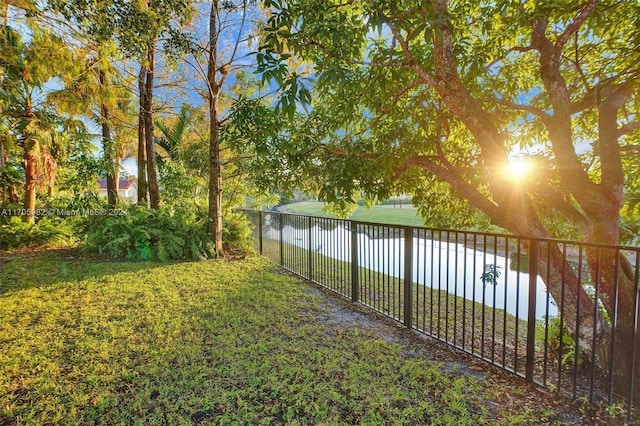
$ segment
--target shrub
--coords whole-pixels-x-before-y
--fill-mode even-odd
[[[55,216],[39,218],[34,225],[23,222],[20,217],[11,217],[7,223],[0,225],[0,249],[15,249],[30,246],[46,246],[50,247],[70,244],[76,241],[75,233],[72,226],[63,219]]]
[[[576,357],[576,345],[572,335],[569,332],[566,325],[561,323],[560,317],[554,317],[548,319],[547,342],[551,356],[556,357],[561,356],[563,365],[570,366],[574,364]],[[545,319],[539,319],[536,323],[536,339],[542,344],[545,340]],[[578,366],[584,361],[582,354],[578,353]],[[559,353],[562,346],[562,354]]]
[[[206,231],[206,220],[191,214],[172,213],[167,209],[154,210],[136,205],[132,205],[123,210],[123,214],[113,215],[97,216],[88,221],[84,249],[87,251],[109,256],[113,258],[125,258],[133,260],[199,260],[213,257],[212,246]]]
[[[228,249],[241,251],[245,253],[253,252],[253,238],[249,221],[244,213],[238,212],[226,212],[223,218],[223,240]]]

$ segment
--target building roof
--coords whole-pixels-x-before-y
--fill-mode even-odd
[[[119,181],[119,189],[125,189],[123,190],[129,189],[135,184],[137,183],[137,179],[134,177],[129,177],[127,178],[120,178]],[[99,185],[100,189],[106,190],[107,186],[106,179],[98,179],[97,181]]]

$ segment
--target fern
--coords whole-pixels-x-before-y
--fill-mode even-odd
[[[212,257],[213,253],[205,227],[205,221],[198,221],[194,215],[174,214],[167,209],[161,209],[157,211],[138,206],[130,206],[127,210],[128,215],[108,217],[94,221],[88,231],[84,248],[88,251],[108,255],[115,258],[125,258],[135,260],[158,260],[163,261],[188,259],[193,260],[199,260]]]
[[[41,218],[33,225],[24,222],[18,217],[11,217],[8,223],[0,225],[0,249],[15,249],[27,246],[45,246],[50,247],[71,244],[77,240],[73,227],[67,220],[56,217],[50,217]]]

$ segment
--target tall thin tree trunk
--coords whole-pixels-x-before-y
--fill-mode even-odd
[[[5,168],[5,164],[6,162],[4,145],[0,142],[0,174],[4,172]]]
[[[140,70],[138,79],[139,99],[138,142],[137,163],[138,177],[138,204],[146,206],[148,205],[148,201],[147,192],[148,190],[146,174],[147,173],[146,158],[145,120],[144,108],[146,103],[145,99],[146,95],[145,85],[146,73],[146,68],[143,64]]]
[[[25,140],[24,145],[24,158],[25,180],[25,191],[24,206],[27,214],[23,217],[23,221],[31,224],[35,223],[36,188],[36,156],[31,146],[33,144]]]
[[[209,190],[209,213],[208,211],[209,223],[208,230],[215,248],[216,255],[219,257],[224,255],[222,236],[222,170],[220,146],[218,112],[218,103],[219,87],[217,79],[217,52],[218,30],[217,26],[218,14],[218,0],[213,0],[211,6],[209,28],[210,36],[207,77],[209,92],[210,144],[210,152],[209,159],[210,167]]]
[[[1,178],[4,173],[5,169],[5,151],[2,142],[0,142],[0,176]],[[4,206],[6,202],[8,189],[9,189],[8,186],[7,186],[3,184],[1,188],[0,186],[0,190],[2,193],[2,198],[0,201],[0,206]]]
[[[147,162],[147,170],[149,197],[151,209],[159,209],[161,203],[157,171],[154,138],[153,105],[154,73],[155,63],[155,41],[150,41],[148,49],[148,66],[146,74],[145,87],[145,102],[144,115],[145,135]]]
[[[114,170],[116,166],[113,161],[112,150],[113,149],[112,145],[113,141],[111,139],[109,125],[103,122],[102,127],[103,146],[104,154],[108,169],[107,170],[106,180],[107,186],[107,195],[108,205],[112,207],[116,206],[118,201],[116,176],[117,170]]]
[[[121,159],[119,156],[116,156],[114,160],[115,164],[115,168],[113,176],[114,176],[114,182],[115,190],[116,194],[120,194],[119,193],[120,186],[119,188],[120,173]]]
[[[6,164],[5,151],[4,146],[2,142],[0,142],[0,176],[3,175],[6,168]],[[6,202],[9,189],[10,189],[8,186],[3,184],[3,185],[0,189],[2,192],[2,198],[0,201],[0,206],[4,206]]]
[[[115,161],[115,152],[114,142],[111,137],[110,126],[109,128],[110,112],[108,107],[105,103],[101,103],[101,122],[103,154],[107,168],[106,173],[107,195],[108,205],[112,207],[116,207],[118,202],[117,185],[115,174],[117,173]],[[99,70],[99,81],[101,86],[106,87],[108,83],[105,71],[102,69]]]

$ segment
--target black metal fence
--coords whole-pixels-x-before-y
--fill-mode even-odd
[[[357,303],[367,306],[409,327],[532,382],[571,398],[585,398],[591,401],[606,401],[615,409],[625,410],[631,420],[639,392],[636,385],[636,352],[638,332],[640,248],[603,245],[485,233],[370,223],[276,212],[246,210],[247,217],[253,223],[256,250],[288,270]],[[574,298],[568,287],[580,284],[586,291],[587,299]],[[622,291],[620,270],[635,288],[631,293]],[[614,265],[614,269],[597,266],[601,259]],[[620,310],[622,305],[633,307],[631,315]],[[555,281],[556,291],[548,291]],[[604,285],[610,285],[605,295]]]

